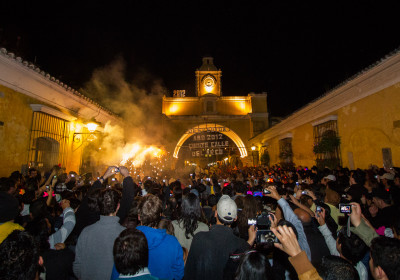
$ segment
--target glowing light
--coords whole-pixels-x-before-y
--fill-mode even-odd
[[[245,145],[241,139],[233,130],[229,129],[229,131],[221,131],[221,134],[222,133],[229,137],[236,145],[239,150],[241,158],[245,158],[248,154]],[[195,133],[185,133],[180,139],[177,144],[174,151],[173,156],[173,157],[178,158],[178,154],[181,147],[187,139],[191,137]],[[202,128],[206,128],[208,126],[212,126],[218,128],[224,128],[224,126],[218,124],[210,123],[208,124],[202,124],[196,127]]]
[[[227,157],[223,159],[226,161],[228,161],[228,157]]]
[[[180,108],[180,106],[176,104],[174,104],[170,106],[169,110],[170,114],[176,113]]]
[[[253,145],[251,148],[252,151],[255,151],[256,150],[256,146]]]
[[[98,125],[97,123],[91,122],[87,124],[86,125],[86,126],[89,131],[89,132],[93,132],[97,129]]]

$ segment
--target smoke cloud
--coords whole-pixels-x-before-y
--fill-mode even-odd
[[[119,57],[110,64],[102,68],[95,70],[90,80],[86,83],[82,92],[121,117],[124,122],[124,126],[106,124],[104,128],[104,135],[101,145],[101,150],[97,151],[96,159],[100,165],[118,165],[122,162],[126,162],[126,158],[129,154],[138,165],[145,159],[147,154],[154,155],[154,148],[148,149],[150,145],[154,145],[158,146],[167,144],[168,134],[172,131],[170,127],[166,127],[162,120],[162,96],[168,92],[163,85],[161,80],[153,77],[145,71],[135,75],[130,79],[126,77],[126,66],[124,60]]]

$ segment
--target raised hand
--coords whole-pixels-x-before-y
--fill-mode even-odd
[[[290,256],[293,257],[297,255],[301,252],[301,249],[296,237],[295,232],[294,234],[293,229],[285,225],[283,226],[279,226],[276,228],[271,228],[271,229],[277,238],[279,239],[280,243],[274,243],[274,247],[278,248],[286,253]]]

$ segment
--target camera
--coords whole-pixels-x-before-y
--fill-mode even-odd
[[[254,241],[258,244],[267,244],[278,243],[279,241],[275,235],[270,229],[271,225],[271,223],[269,219],[270,214],[266,213],[268,212],[263,212],[255,218],[252,219],[248,219],[248,225],[255,225],[257,228],[256,241]]]
[[[352,205],[350,204],[339,204],[339,207],[340,213],[344,213],[349,214],[353,211],[351,209]]]

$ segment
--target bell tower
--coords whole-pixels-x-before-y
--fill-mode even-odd
[[[202,62],[203,60],[202,66],[195,71],[196,79],[196,95],[200,97],[206,95],[210,95],[221,96],[221,81],[222,71],[216,68],[213,62],[213,57],[203,57]]]

